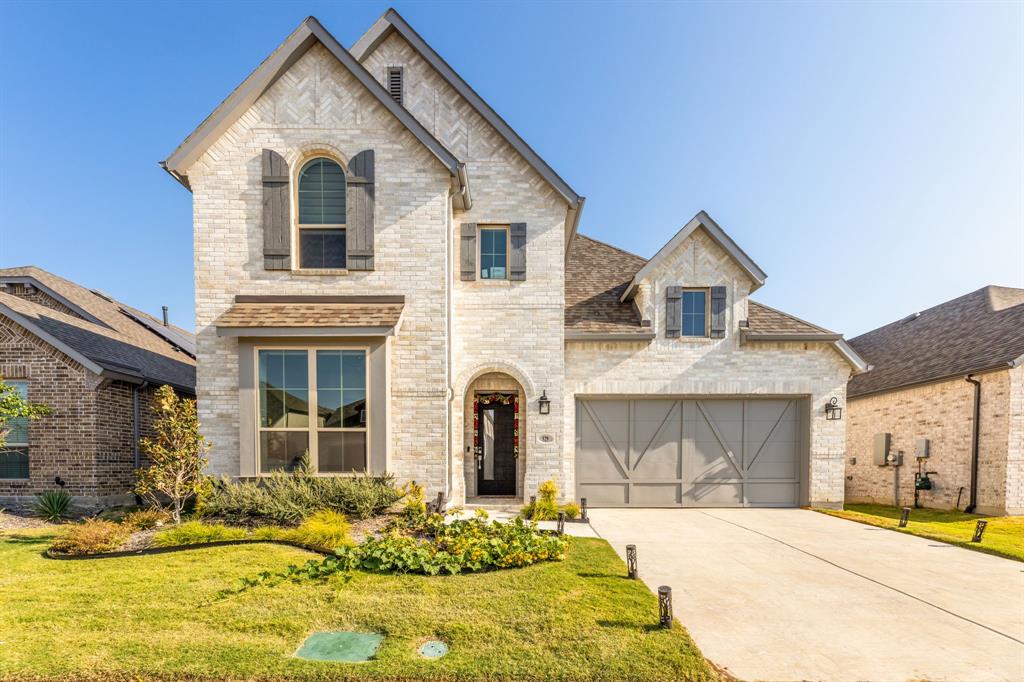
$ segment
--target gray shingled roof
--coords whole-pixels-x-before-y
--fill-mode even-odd
[[[620,303],[620,298],[636,272],[646,263],[645,259],[578,233],[572,243],[566,265],[565,300],[565,326],[567,331],[591,333],[645,333],[651,330],[640,326],[640,317],[632,302]]]
[[[1024,289],[988,286],[849,340],[849,344],[874,367],[871,371],[853,378],[848,385],[848,396],[853,397],[956,376],[1010,366],[1024,356]]]
[[[16,295],[0,293],[0,315],[6,315],[46,341],[62,345],[61,350],[76,358],[118,375],[159,383],[166,383],[191,391],[195,391],[195,361],[188,351],[189,347],[194,349],[194,336],[181,328],[169,327],[163,335],[152,330],[154,318],[91,290],[36,267],[27,267],[0,269],[0,282],[33,282],[45,292],[51,292],[64,301],[73,314],[69,314]],[[146,316],[150,324],[137,318],[141,315]]]

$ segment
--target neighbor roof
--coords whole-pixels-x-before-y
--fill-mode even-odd
[[[384,88],[314,17],[309,16],[193,131],[161,165],[188,188],[187,171],[212,143],[236,121],[302,56],[318,41],[393,115],[449,170],[454,184],[457,205],[468,210],[472,205],[465,165],[439,141],[413,116],[390,97]]]
[[[404,305],[404,296],[300,296],[296,297],[266,296],[237,296],[235,304],[214,322],[220,336],[329,335],[391,335],[399,322]]]
[[[854,397],[957,376],[1016,366],[1024,362],[1024,289],[993,286],[988,286],[981,289],[886,325],[850,340],[850,344],[873,365],[872,371],[851,380],[848,385],[848,396]]]
[[[191,392],[195,390],[194,336],[179,327],[164,328],[162,334],[151,327],[157,320],[101,293],[93,291],[36,267],[0,268],[0,283],[30,284],[61,303],[71,312],[63,312],[22,297],[0,292],[0,313],[94,372],[103,376],[136,382],[147,381],[170,384],[177,388]],[[139,320],[143,316],[150,319],[146,322]]]

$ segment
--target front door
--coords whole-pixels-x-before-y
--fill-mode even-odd
[[[514,454],[514,408],[512,404],[502,404],[498,401],[486,404],[478,403],[477,426],[477,495],[516,495],[516,460]]]

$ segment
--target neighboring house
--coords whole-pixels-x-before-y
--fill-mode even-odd
[[[907,505],[914,503],[915,473],[930,472],[931,490],[919,490],[918,501],[923,507],[958,508],[990,514],[1024,514],[1024,289],[988,286],[852,339],[849,344],[874,367],[870,372],[853,378],[848,386],[848,456],[846,492],[847,501]],[[884,434],[888,434],[888,450],[902,465],[876,464],[875,440],[885,443]]]
[[[132,501],[133,471],[139,464],[138,438],[149,434],[153,393],[158,386],[168,383],[183,394],[194,395],[195,375],[194,335],[116,301],[100,291],[91,290],[35,267],[0,268],[0,376],[31,401],[47,404],[54,412],[39,420],[16,425],[7,439],[6,451],[0,454],[0,505],[26,503],[36,493],[62,487],[76,497],[76,506],[96,507]]]
[[[766,276],[706,213],[697,214],[650,262],[576,233],[584,201],[391,9],[348,51],[313,18],[306,19],[163,163],[194,195],[199,409],[214,472],[250,478],[293,465],[307,451],[320,473],[384,472],[420,482],[455,503],[480,496],[526,497],[551,478],[567,498],[586,497],[592,506],[783,506],[843,503],[845,422],[825,419],[824,404],[833,397],[844,402],[847,378],[865,366],[838,335],[748,300]]]

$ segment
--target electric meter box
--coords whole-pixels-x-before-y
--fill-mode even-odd
[[[921,459],[928,458],[930,455],[930,442],[928,438],[917,438],[915,446],[915,457]]]
[[[874,442],[873,461],[875,465],[885,466],[889,464],[889,455],[891,440],[891,433],[878,433],[874,435]]]

